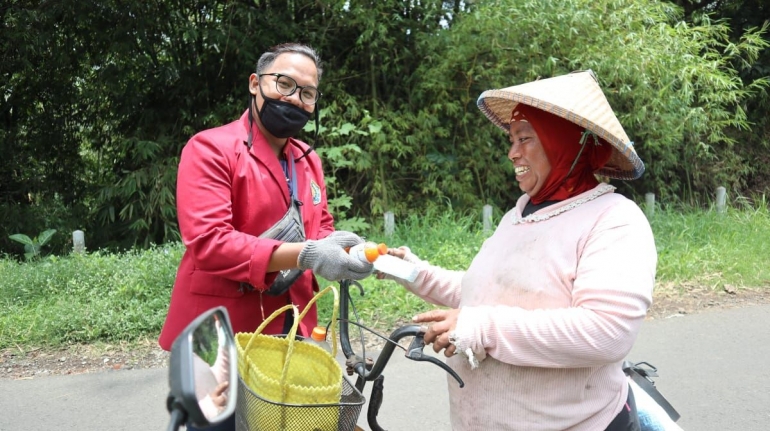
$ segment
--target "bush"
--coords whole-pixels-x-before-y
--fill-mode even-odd
[[[177,267],[183,252],[183,246],[178,243],[165,246],[116,254],[99,253],[73,254],[66,257],[49,257],[37,262],[20,264],[8,259],[0,259],[0,300],[5,311],[0,319],[0,348],[8,347],[23,340],[33,345],[56,345],[70,343],[86,343],[98,340],[109,341],[135,340],[157,333],[164,320]]]

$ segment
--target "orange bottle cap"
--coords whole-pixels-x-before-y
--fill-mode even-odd
[[[326,337],[326,328],[322,326],[316,326],[313,330],[311,334],[311,338],[317,341],[324,341]]]
[[[364,254],[366,259],[369,263],[373,263],[382,253],[380,251],[380,247],[381,246],[372,244],[372,246],[365,246],[364,250]]]

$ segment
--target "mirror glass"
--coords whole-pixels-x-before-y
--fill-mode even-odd
[[[195,392],[201,411],[209,422],[217,422],[233,412],[235,398],[232,394],[238,389],[231,387],[231,378],[234,374],[234,345],[230,331],[226,328],[229,323],[223,317],[222,312],[215,312],[205,319],[194,330],[191,337],[194,384]]]

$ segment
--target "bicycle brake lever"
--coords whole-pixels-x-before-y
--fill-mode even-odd
[[[423,351],[424,347],[426,346],[424,341],[423,334],[415,335],[407,350],[405,356],[410,359],[417,361],[427,361],[439,366],[457,380],[460,388],[464,388],[464,382],[456,372],[445,363],[432,356],[425,355]]]

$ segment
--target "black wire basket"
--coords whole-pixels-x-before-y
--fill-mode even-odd
[[[236,431],[281,431],[285,430],[298,431],[354,431],[359,416],[365,400],[361,393],[343,377],[342,384],[341,398],[339,404],[324,404],[302,405],[286,404],[269,401],[259,396],[248,387],[239,376],[238,387],[238,399],[235,413]]]

